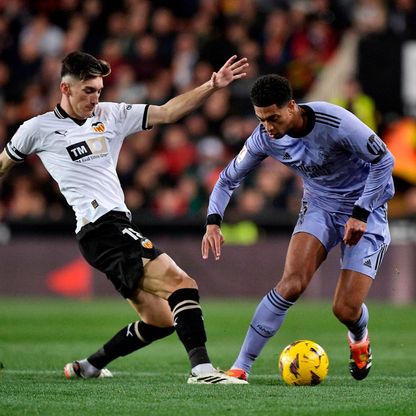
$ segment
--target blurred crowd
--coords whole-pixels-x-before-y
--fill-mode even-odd
[[[400,80],[400,50],[402,43],[416,38],[416,6],[413,0],[384,1],[380,0],[281,0],[118,0],[0,0],[0,151],[24,120],[53,109],[60,100],[59,77],[61,59],[72,50],[83,50],[108,61],[112,67],[112,74],[106,78],[102,101],[159,104],[206,81],[231,55],[246,56],[251,62],[247,77],[212,95],[202,107],[176,124],[152,129],[127,139],[120,154],[118,170],[128,206],[138,221],[192,219],[203,223],[209,194],[222,168],[238,151],[257,123],[249,101],[250,85],[259,75],[274,72],[288,77],[293,86],[296,100],[302,102],[322,73],[329,66],[347,33],[355,32],[359,39],[356,69],[333,101],[353,111],[388,141],[398,143],[400,123],[408,123],[409,146],[416,158],[416,122],[403,111]],[[0,187],[0,221],[24,221],[73,222],[73,214],[36,156],[11,171]],[[288,215],[297,215],[302,188],[301,182],[281,164],[267,159],[235,194],[227,214],[230,222],[248,218],[264,223],[280,221]],[[416,174],[407,171],[416,169],[416,163],[409,162],[405,174],[398,173],[399,203],[393,205],[393,216],[416,214]]]

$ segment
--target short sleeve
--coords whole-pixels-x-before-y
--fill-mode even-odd
[[[118,112],[117,117],[123,131],[123,136],[125,137],[131,134],[141,131],[149,129],[147,123],[149,104],[132,104],[120,103],[118,106]]]
[[[18,162],[23,162],[28,155],[32,154],[37,152],[39,141],[39,132],[37,122],[35,117],[23,123],[18,129],[12,138],[7,144],[5,149],[7,154],[13,161]]]

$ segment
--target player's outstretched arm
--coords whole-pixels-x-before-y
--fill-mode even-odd
[[[211,250],[215,260],[219,260],[221,255],[221,247],[224,242],[224,239],[221,230],[219,226],[215,224],[209,224],[206,228],[206,232],[202,239],[201,252],[203,259],[207,259],[209,256],[209,251]]]
[[[246,73],[245,71],[248,66],[247,58],[238,59],[235,55],[229,58],[219,71],[212,74],[211,79],[200,86],[192,90],[173,98],[161,106],[150,105],[148,113],[148,127],[158,124],[162,124],[171,123],[176,121],[200,106],[212,93],[218,89],[226,87],[235,80],[245,77]]]
[[[6,151],[2,150],[4,151],[0,154],[0,178],[4,176],[15,164],[17,162],[15,162],[8,157]]]

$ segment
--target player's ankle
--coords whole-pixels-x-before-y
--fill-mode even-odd
[[[100,369],[99,369],[94,366],[86,359],[81,359],[83,360],[78,360],[78,362],[81,368],[81,370],[83,374],[86,378],[93,377],[97,376],[100,372]]]

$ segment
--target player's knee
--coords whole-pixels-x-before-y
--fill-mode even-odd
[[[187,274],[186,272],[179,268],[176,268],[175,270],[171,272],[171,277],[173,285],[175,289],[186,288],[198,289],[198,287],[196,281]]]
[[[303,280],[297,276],[286,276],[277,284],[276,289],[281,296],[285,299],[292,302],[296,301],[301,295],[306,288],[307,287],[303,284]]]
[[[195,280],[185,273],[181,280],[181,284],[180,287],[183,288],[187,288],[198,289],[198,286]]]
[[[361,306],[356,307],[346,302],[337,300],[333,302],[332,309],[334,314],[339,321],[347,325],[351,324],[357,320],[360,314]]]
[[[281,280],[277,285],[276,288],[277,291],[282,297],[290,302],[295,302],[299,297],[302,294],[303,290],[302,285],[298,282],[289,282]]]

